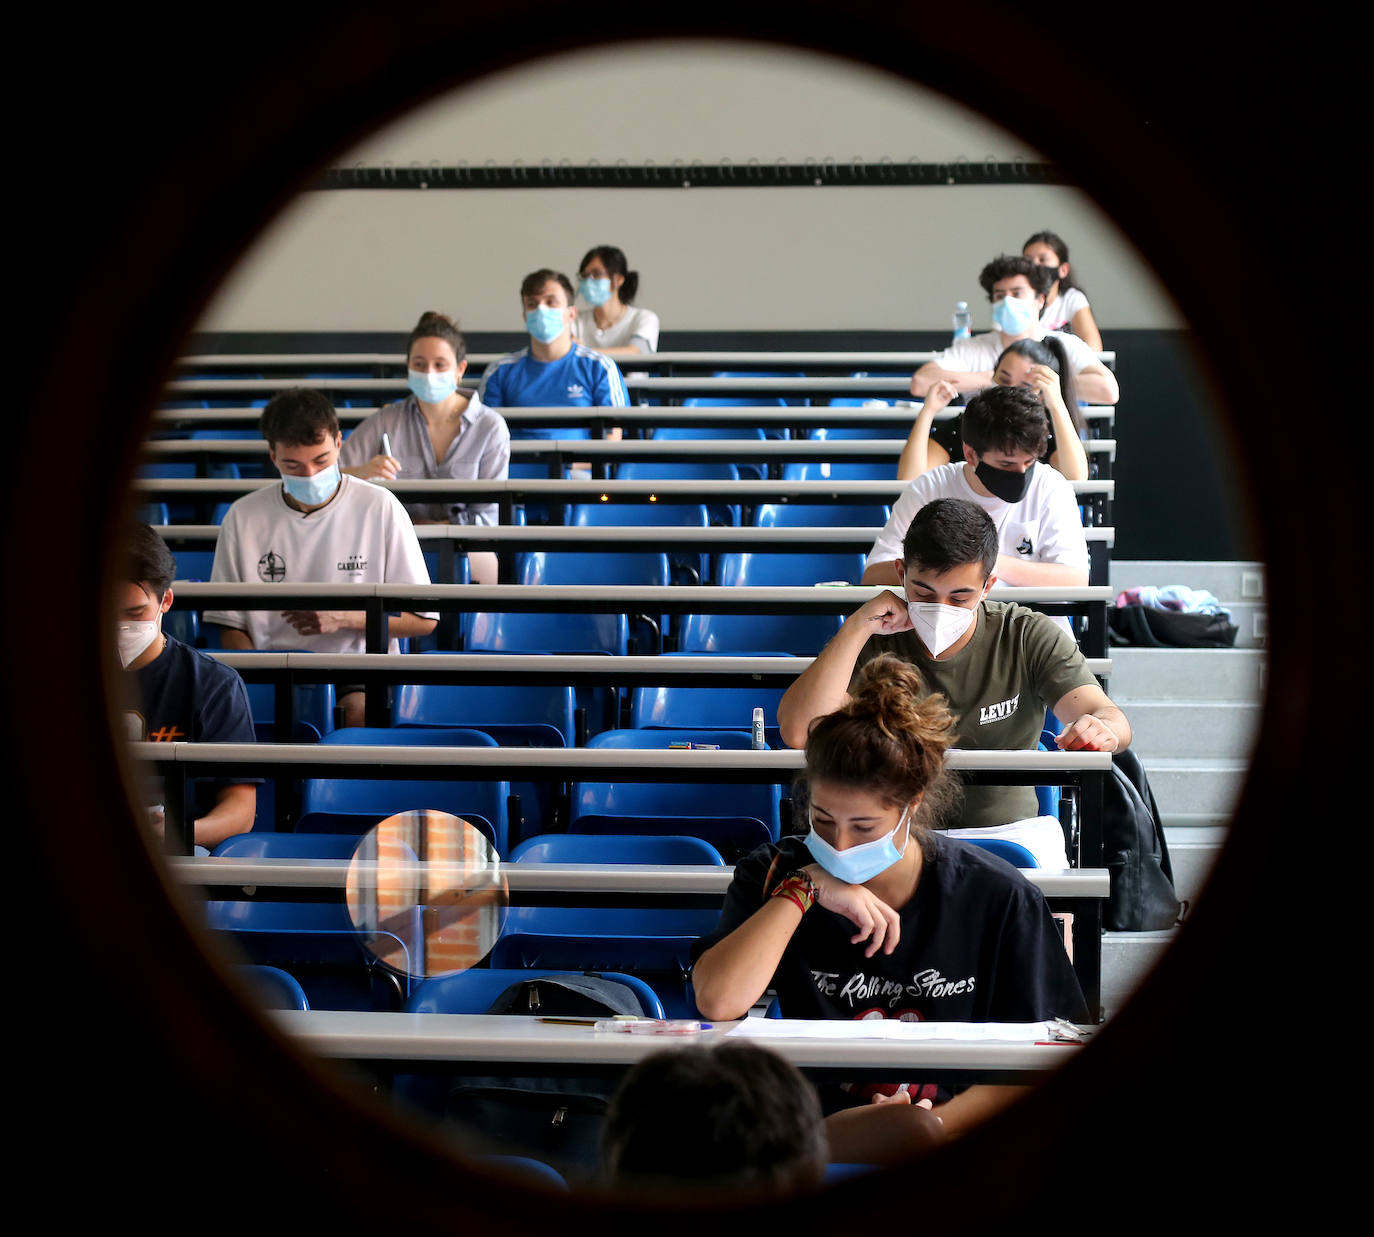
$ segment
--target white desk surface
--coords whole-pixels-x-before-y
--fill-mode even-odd
[[[542,863],[504,863],[495,872],[504,877],[511,893],[532,892],[690,894],[723,896],[733,877],[732,865],[691,865]],[[343,888],[351,859],[264,859],[196,857],[168,857],[167,861],[176,879],[188,884],[230,878],[236,884],[266,887]],[[1108,897],[1109,873],[1104,869],[1023,869],[1021,874],[1047,897]],[[470,869],[454,869],[459,880],[472,880]]]
[[[594,1031],[590,1027],[548,1023],[523,1015],[371,1013],[344,1011],[283,1011],[270,1011],[270,1018],[301,1047],[320,1056],[356,1060],[487,1062],[629,1065],[664,1047],[720,1042],[735,1023],[721,1023],[693,1035],[667,1036]],[[971,1069],[991,1073],[1053,1070],[1081,1049],[1074,1044],[920,1039],[839,1038],[807,1039],[781,1032],[750,1037],[753,1042],[772,1049],[798,1067]]]

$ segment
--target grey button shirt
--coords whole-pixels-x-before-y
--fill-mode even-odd
[[[436,460],[427,424],[413,393],[402,402],[386,405],[359,424],[343,442],[340,465],[356,468],[382,452],[381,435],[388,434],[393,456],[401,465],[400,479],[506,480],[510,455],[510,434],[502,415],[482,403],[475,389],[458,388],[470,400],[460,419],[460,431],[441,462]],[[494,503],[471,504],[456,502],[448,503],[405,503],[405,508],[412,518],[467,524],[495,525],[498,521],[498,506]]]

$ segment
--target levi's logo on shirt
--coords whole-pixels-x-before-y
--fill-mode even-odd
[[[979,725],[985,725],[1006,720],[1015,714],[1018,708],[1019,700],[1019,694],[1007,700],[995,704],[982,706],[979,717]]]

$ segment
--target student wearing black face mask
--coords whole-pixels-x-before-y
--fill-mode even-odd
[[[1088,584],[1089,557],[1079,511],[1071,483],[1058,471],[1040,462],[1048,440],[1049,422],[1039,393],[1018,385],[990,387],[972,399],[962,415],[962,461],[943,464],[922,473],[904,489],[868,556],[863,584],[901,584],[897,566],[905,533],[918,509],[939,498],[967,499],[984,508],[998,530],[999,550],[995,573],[1004,584],[1021,586],[1078,587]]]

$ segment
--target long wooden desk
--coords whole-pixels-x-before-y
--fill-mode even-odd
[[[595,1031],[590,1028],[546,1023],[528,1016],[383,1013],[312,1011],[270,1011],[271,1020],[302,1048],[321,1057],[417,1068],[481,1063],[483,1072],[550,1073],[617,1072],[666,1047],[715,1043],[727,1037],[738,1023],[722,1023],[691,1036],[654,1036]],[[917,1069],[923,1078],[948,1082],[1030,1082],[1070,1060],[1082,1046],[1028,1041],[938,1039],[941,1023],[914,1024],[924,1030],[898,1031],[861,1025],[843,1038],[810,1039],[796,1035],[806,1024],[781,1022],[750,1037],[818,1080],[851,1078],[858,1069],[866,1079],[909,1077]],[[950,1024],[952,1035],[968,1024]]]

